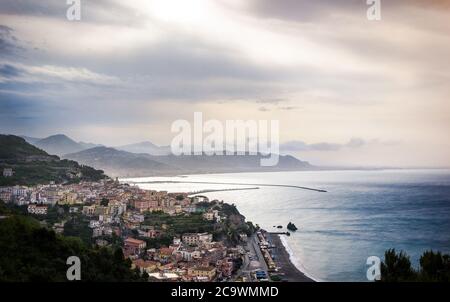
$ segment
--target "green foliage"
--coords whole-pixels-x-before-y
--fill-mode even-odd
[[[103,206],[108,206],[109,202],[109,199],[108,199],[104,197],[103,197],[101,201],[100,200],[100,205]]]
[[[415,279],[415,273],[411,265],[409,257],[407,254],[402,251],[398,254],[396,253],[395,249],[390,249],[385,252],[385,260],[381,264],[380,270],[381,268],[382,281],[392,282],[395,281],[411,281]]]
[[[271,275],[270,277],[271,281],[278,282],[279,282],[283,279],[278,275]]]
[[[89,220],[85,217],[79,214],[75,215],[73,215],[73,217],[65,223],[63,235],[66,236],[77,237],[87,244],[91,244],[92,242],[92,233],[93,233],[91,228],[89,228]]]
[[[439,252],[436,253],[432,251],[427,251],[421,256],[420,261],[420,265],[421,269],[419,275],[420,281],[425,281],[450,282],[450,255],[443,255]]]
[[[0,159],[13,159],[22,158],[30,156],[50,156],[44,151],[28,143],[22,138],[17,136],[11,135],[0,135]],[[53,158],[57,158],[55,155]]]
[[[173,240],[173,236],[166,235],[162,235],[162,236],[155,238],[144,238],[145,242],[146,241],[148,249],[149,248],[158,248],[165,247],[169,246],[172,242]]]
[[[422,282],[449,282],[450,278],[450,255],[443,255],[439,252],[428,251],[424,252],[420,259],[420,266],[418,270],[415,270],[412,266],[408,255],[404,252],[396,253],[395,249],[390,249],[385,252],[385,258],[381,265],[381,282],[413,282],[417,281]]]
[[[181,195],[177,195],[176,198],[176,200],[180,201],[184,199],[184,196],[180,194]]]
[[[37,221],[29,217],[16,215],[0,220],[0,268],[0,282],[17,281],[21,282],[26,281],[67,281],[66,274],[68,266],[65,262],[69,256],[78,256],[81,261],[81,281],[142,281],[141,277],[130,269],[131,265],[130,260],[125,260],[121,248],[114,251],[104,248],[94,249],[90,248],[77,238],[68,238],[56,234],[52,231],[41,227]]]
[[[225,203],[224,202],[221,206],[221,210],[219,211],[226,216],[235,215],[240,215],[240,214],[238,210],[234,204],[230,204],[232,205]]]
[[[164,223],[167,227],[166,233],[171,234],[181,234],[191,232],[208,232],[212,231],[213,227],[213,223],[204,219],[200,213],[182,214],[171,216],[168,214],[161,212],[150,212],[145,214],[145,219],[144,224],[149,225],[161,227]]]

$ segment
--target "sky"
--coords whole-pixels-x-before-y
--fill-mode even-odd
[[[69,21],[66,16],[68,6],[65,0],[2,0],[0,7],[0,132],[38,137],[63,133],[77,140],[114,146],[148,140],[161,145],[171,144],[171,124],[178,119],[192,120],[194,112],[202,112],[205,120],[279,120],[281,150],[316,165],[384,167],[450,167],[450,58],[450,1],[381,0],[381,21],[367,20],[368,5],[365,0],[332,1],[280,0],[187,0],[81,0],[81,21]]]

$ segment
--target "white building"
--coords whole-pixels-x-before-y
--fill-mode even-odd
[[[14,173],[15,172],[11,169],[13,168],[4,168],[3,171],[3,176],[6,177],[12,177]]]
[[[46,215],[48,210],[48,207],[44,205],[29,204],[27,209],[28,213],[32,214],[41,215]]]
[[[91,220],[89,223],[89,227],[92,228],[96,228],[100,227],[100,223],[101,225],[100,221],[95,220]]]

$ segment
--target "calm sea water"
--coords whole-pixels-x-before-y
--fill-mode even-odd
[[[373,255],[382,258],[386,249],[393,248],[406,251],[411,257],[412,262],[417,265],[421,252],[430,249],[450,253],[450,170],[380,170],[378,171],[328,171],[249,173],[194,175],[182,177],[153,177],[128,180],[151,181],[156,180],[280,184],[304,186],[328,190],[324,193],[284,187],[261,187],[257,190],[213,192],[203,194],[213,199],[217,199],[236,204],[241,213],[248,219],[268,230],[276,230],[273,225],[286,225],[291,221],[300,229],[287,238],[287,243],[292,254],[294,264],[314,279],[328,281],[366,281],[366,258]],[[150,189],[189,192],[208,189],[241,188],[250,186],[180,183],[138,184],[145,189]]]

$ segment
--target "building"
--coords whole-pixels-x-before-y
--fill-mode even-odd
[[[186,233],[182,235],[182,242],[188,245],[192,245],[191,246],[207,243],[208,243],[212,241],[212,234],[204,233]]]
[[[198,236],[198,241],[201,243],[208,243],[212,242],[212,234],[206,233],[201,233],[197,234]]]
[[[101,236],[102,236],[103,232],[101,227],[95,227],[97,228],[93,228],[92,231],[92,237],[95,238]]]
[[[100,227],[101,224],[100,221],[96,220],[91,220],[89,223],[89,227],[92,228],[96,228]]]
[[[132,262],[132,269],[137,268],[139,269],[142,274],[145,270],[145,272],[150,273],[157,270],[160,265],[158,262],[152,261],[146,261],[141,259],[137,259]]]
[[[140,212],[142,212],[141,213],[149,210],[149,203],[148,201],[138,200],[136,201],[134,201],[134,208]]]
[[[64,193],[62,197],[58,202],[58,204],[64,205],[63,204],[71,205],[75,204],[77,200],[78,194],[71,192],[67,192],[69,193]]]
[[[83,206],[82,210],[82,214],[86,215],[87,216],[91,216],[95,214],[95,205],[91,205],[93,206]]]
[[[221,259],[216,262],[217,271],[224,277],[229,277],[232,275],[234,266],[233,263],[233,261],[229,258],[223,258],[225,259]]]
[[[78,213],[79,208],[75,207],[70,207],[69,209],[69,213]]]
[[[182,241],[184,244],[191,245],[197,245],[198,243],[198,238],[197,234],[193,233],[187,233],[182,235]]]
[[[13,168],[4,168],[3,171],[3,176],[6,177],[12,177],[14,173],[15,172],[11,169]]]
[[[13,192],[9,191],[4,190],[6,191],[1,191],[0,194],[0,200],[4,201],[5,202],[10,202],[12,198],[12,193]]]
[[[207,211],[209,212],[205,212],[203,215],[204,218],[209,221],[213,221],[215,217],[213,212],[211,211]]]
[[[216,268],[215,268],[211,266],[203,267],[199,267],[195,266],[197,267],[192,267],[188,269],[188,273],[191,277],[200,278],[205,278],[209,281],[213,280],[216,274]]]
[[[146,246],[146,242],[141,240],[136,239],[129,237],[124,241],[124,245],[125,253],[129,255],[137,255],[143,252]]]
[[[12,189],[12,195],[17,198],[24,197],[27,195],[28,188],[19,186],[14,186]]]
[[[28,213],[38,215],[46,215],[48,210],[48,207],[44,205],[29,204],[27,209]]]

